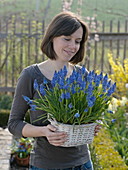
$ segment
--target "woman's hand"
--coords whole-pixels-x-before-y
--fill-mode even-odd
[[[95,128],[94,132],[94,136],[97,136],[99,131],[100,131],[100,130],[102,126],[101,125],[97,125]]]
[[[61,132],[57,131],[57,127],[56,129],[52,124],[51,126],[50,124],[46,126],[45,131],[46,132],[44,132],[46,137],[50,144],[57,146],[59,146],[63,145],[67,138],[67,134],[65,132]]]

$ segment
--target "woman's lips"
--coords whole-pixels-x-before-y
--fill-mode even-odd
[[[76,52],[71,51],[63,50],[70,56],[71,56]]]

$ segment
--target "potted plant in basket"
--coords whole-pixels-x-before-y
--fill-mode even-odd
[[[12,157],[11,155],[12,162],[14,162],[18,165],[21,166],[25,166],[26,168],[29,164],[30,153],[33,147],[33,142],[32,138],[21,138],[17,140],[14,140],[14,141],[11,147],[11,153]]]
[[[115,82],[114,85],[108,78],[107,73],[104,77],[102,73],[98,74],[91,70],[88,74],[84,66],[83,67],[74,69],[72,74],[70,77],[66,77],[67,73],[66,67],[57,72],[55,72],[53,78],[51,82],[52,87],[49,87],[47,80],[45,79],[39,87],[37,80],[34,81],[34,87],[37,91],[39,95],[39,98],[33,99],[28,98],[27,96],[22,96],[28,103],[31,107],[32,110],[42,110],[47,111],[45,115],[43,114],[37,121],[45,117],[55,126],[57,126],[59,131],[66,131],[70,136],[63,146],[69,146],[80,145],[86,143],[91,143],[93,139],[94,134],[94,130],[98,120],[103,120],[103,115],[104,111],[108,108],[109,103],[112,94],[115,90],[116,86]]]

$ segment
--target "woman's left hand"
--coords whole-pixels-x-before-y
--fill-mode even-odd
[[[95,128],[94,132],[94,136],[97,136],[99,131],[100,131],[100,130],[102,126],[101,125],[97,125]]]

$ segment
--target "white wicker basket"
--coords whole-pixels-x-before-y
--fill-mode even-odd
[[[50,121],[53,126],[57,127],[58,131],[62,131],[67,132],[68,136],[68,138],[66,142],[61,146],[68,147],[69,147],[81,145],[88,144],[92,143],[94,136],[94,130],[97,124],[98,123],[93,123],[81,125],[73,125],[63,124],[56,121],[50,119],[49,121]]]

